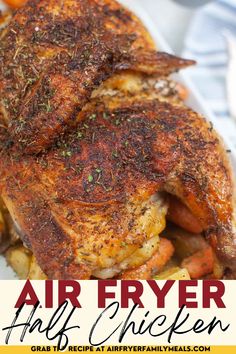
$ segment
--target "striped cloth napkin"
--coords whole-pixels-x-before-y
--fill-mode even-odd
[[[190,25],[188,33],[186,37],[183,55],[188,58],[192,58],[196,60],[198,64],[191,72],[191,77],[200,92],[205,99],[217,118],[218,122],[218,129],[224,138],[228,141],[230,146],[236,151],[236,122],[230,116],[227,98],[227,92],[226,79],[228,63],[229,58],[228,53],[227,42],[225,36],[227,30],[236,38],[236,0],[218,0],[212,2],[196,11]],[[236,91],[235,93],[235,101],[236,99]]]

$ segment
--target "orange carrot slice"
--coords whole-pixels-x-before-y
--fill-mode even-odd
[[[191,256],[186,258],[182,261],[181,266],[182,267],[187,269],[192,279],[198,279],[208,274],[213,272],[214,264],[214,256],[212,248],[209,246],[202,250],[195,253]]]

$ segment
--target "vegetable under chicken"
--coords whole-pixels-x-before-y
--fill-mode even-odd
[[[57,279],[75,278],[79,279],[120,277],[127,278],[131,270],[139,278],[140,268],[158,256],[159,247],[165,244],[166,255],[172,256],[173,250],[159,236],[166,226],[166,217],[171,199],[168,194],[176,196],[179,202],[212,246],[227,272],[235,276],[236,258],[236,243],[234,191],[232,172],[224,146],[210,124],[201,116],[185,106],[168,75],[194,62],[157,52],[150,36],[137,18],[114,0],[67,0],[59,2],[55,0],[32,0],[16,13],[8,26],[2,31],[0,46],[0,84],[1,106],[0,144],[1,148],[0,189],[2,197],[25,245],[32,251],[37,262],[47,277]],[[173,220],[181,226],[187,224],[182,220]]]

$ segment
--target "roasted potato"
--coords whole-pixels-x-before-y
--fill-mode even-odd
[[[179,259],[181,261],[185,258],[190,256],[195,253],[207,247],[208,245],[207,241],[204,238],[201,234],[194,234],[186,231],[181,228],[174,225],[170,225],[164,231],[162,236],[167,238],[170,239],[174,246],[175,250],[175,254]]]
[[[173,267],[175,268],[171,268],[163,272],[162,272],[154,277],[155,280],[189,280],[191,279],[187,269],[183,268],[182,269],[178,267]]]
[[[15,245],[17,246],[10,247],[6,252],[6,258],[7,262],[13,269],[16,273],[20,279],[27,279],[29,272],[31,263],[32,253],[22,245]]]
[[[197,234],[201,233],[203,230],[202,226],[200,225],[199,221],[183,203],[177,198],[169,195],[168,200],[169,198],[169,206],[167,218],[172,222],[177,225],[186,230],[192,233]]]
[[[37,263],[35,256],[33,255],[31,259],[31,261],[29,271],[28,278],[31,280],[46,280],[47,278],[47,276],[43,273],[41,269]]]

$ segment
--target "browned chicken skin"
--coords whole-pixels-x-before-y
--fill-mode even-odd
[[[2,33],[0,58],[1,126],[1,192],[3,199],[20,230],[22,239],[33,252],[40,266],[49,278],[59,279],[64,278],[87,279],[91,277],[108,278],[142,265],[158,250],[159,240],[158,236],[165,227],[165,219],[168,207],[165,195],[169,193],[178,197],[198,221],[225,266],[235,270],[236,262],[236,236],[233,203],[233,179],[230,166],[223,146],[211,125],[202,117],[185,106],[174,91],[160,89],[169,83],[167,77],[170,73],[193,63],[162,53],[155,52],[153,43],[146,31],[135,17],[113,0],[91,0],[39,1],[33,0],[17,12],[10,24]]]

